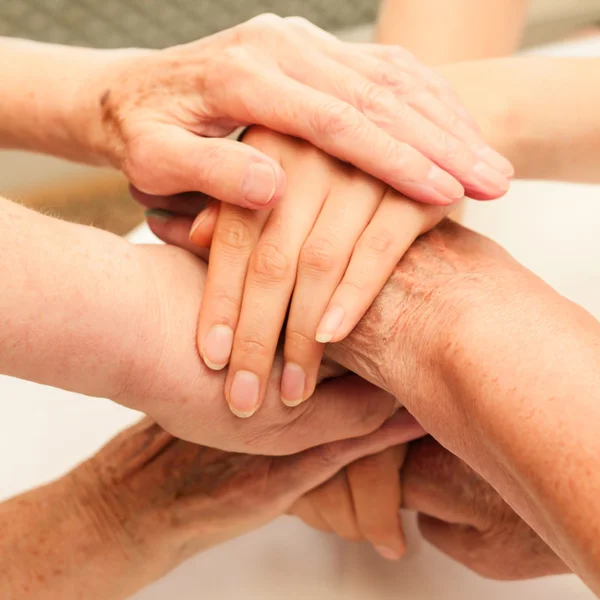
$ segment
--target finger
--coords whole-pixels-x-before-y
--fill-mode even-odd
[[[459,563],[468,565],[473,563],[474,556],[480,552],[481,544],[481,533],[473,527],[449,523],[427,515],[419,514],[418,519],[418,523],[419,529],[424,539],[448,556]]]
[[[208,196],[204,194],[196,192],[190,192],[172,195],[173,196],[160,196],[144,193],[130,183],[129,190],[131,195],[136,201],[144,206],[148,209],[161,209],[184,216],[194,217],[204,210],[212,199]]]
[[[344,172],[338,168],[339,176],[334,187],[329,193],[317,220],[301,250],[293,296],[286,327],[284,353],[285,363],[281,383],[281,400],[288,406],[296,406],[311,396],[314,390],[324,347],[316,338],[317,325],[344,273],[356,242],[378,207],[384,192],[383,185],[353,170]],[[359,199],[350,206],[348,202],[349,196]]]
[[[346,44],[329,34],[323,35],[319,29],[303,19],[292,19],[289,23],[301,31],[304,37],[309,36],[313,42],[313,46],[326,55],[378,85],[391,90],[402,96],[410,95],[415,98],[414,102],[409,102],[417,111],[436,125],[465,143],[475,155],[479,156],[508,178],[514,175],[514,170],[509,161],[485,144],[480,134],[473,129],[473,121],[445,80],[432,70],[424,66],[409,53],[402,49],[373,53],[358,50],[360,45]],[[345,72],[338,74],[347,82],[350,75]],[[298,78],[304,82],[314,86],[315,81]],[[326,79],[329,83],[333,81],[330,77]],[[351,85],[356,89],[357,82]],[[385,61],[379,56],[386,56]],[[389,57],[393,56],[394,63]]]
[[[310,492],[297,500],[288,512],[288,514],[298,517],[306,524],[314,529],[327,533],[331,533],[331,528],[327,522],[322,518],[311,499],[312,492]]]
[[[406,102],[424,117],[442,129],[447,131],[466,144],[475,154],[501,173],[504,177],[511,178],[515,173],[513,165],[499,153],[484,142],[480,135],[461,119],[457,118],[456,113],[447,105],[426,90],[416,91],[406,96]]]
[[[489,518],[495,505],[504,508],[504,502],[487,483],[460,459],[438,444],[433,438],[427,437],[411,445],[402,471],[403,493],[403,503],[404,507],[449,523],[461,524],[482,530],[489,526]]]
[[[262,403],[270,375],[277,346],[294,286],[298,257],[301,248],[319,214],[327,193],[330,176],[327,161],[318,161],[318,166],[311,160],[311,176],[307,179],[303,170],[297,167],[289,178],[289,184],[280,205],[273,211],[250,260],[244,286],[240,317],[237,325],[225,389],[226,398],[235,414],[248,417],[255,413]]]
[[[253,211],[229,205],[222,205],[214,233],[206,285],[199,316],[197,339],[199,351],[206,365],[213,370],[221,370],[228,364],[232,347],[234,332],[237,325],[242,301],[243,290],[250,257],[258,241],[268,216],[268,211]]]
[[[251,83],[247,78],[239,83],[241,92],[233,99],[225,97],[221,99],[232,114],[240,114],[249,122],[260,123],[267,127],[286,134],[305,139],[329,154],[354,165],[417,200],[428,203],[448,205],[461,198],[464,191],[461,185],[451,176],[408,144],[398,141],[379,127],[352,105],[287,77],[276,75],[260,66],[255,66]],[[326,76],[339,80],[340,74],[336,75],[339,65],[335,63],[335,69]],[[278,101],[277,110],[273,110],[272,101],[274,97],[287,99]],[[386,115],[395,109],[395,97],[394,106],[385,108]],[[256,97],[256,89],[260,89],[260,96]],[[371,148],[369,153],[363,152],[366,147]],[[346,81],[346,87],[351,88],[350,83]],[[360,89],[366,88],[362,82]]]
[[[406,445],[391,447],[380,453],[365,457],[349,465],[346,469],[352,495],[359,531],[370,542],[380,555],[389,560],[398,560],[406,551],[406,544],[399,512],[401,496],[400,487],[400,467],[406,454]],[[372,490],[378,490],[375,495]]]
[[[160,239],[164,242],[187,250],[205,260],[208,260],[208,252],[205,248],[201,248],[192,243],[188,239],[190,228],[193,222],[191,218],[177,215],[161,209],[151,209],[145,212],[145,216],[150,230]]]
[[[209,248],[211,245],[220,209],[220,203],[212,200],[201,213],[194,220],[189,231],[189,241],[194,245],[201,248]]]
[[[443,175],[438,171],[436,178],[444,188],[439,190],[450,202],[440,200],[437,204],[448,204],[460,198],[461,187],[456,180],[462,184],[470,196],[483,199],[497,198],[508,190],[509,183],[505,175],[477,155],[480,145],[472,149],[446,129],[442,129],[416,111],[406,102],[402,101],[391,90],[371,82],[358,72],[333,60],[321,57],[318,62],[322,69],[307,68],[299,61],[287,72],[295,79],[338,98],[355,107],[371,121],[396,139],[405,143],[441,167]],[[410,163],[404,166],[410,171],[412,167]],[[454,176],[455,180],[448,179],[448,173]]]
[[[166,196],[191,191],[197,191],[227,203],[253,209],[270,209],[281,197],[285,184],[285,174],[276,161],[248,145],[227,139],[205,138],[173,126],[164,125],[154,127],[146,136],[138,151],[129,160],[125,169],[126,173],[136,188],[148,195]]]
[[[360,44],[354,44],[359,51],[369,54],[387,62],[397,71],[404,71],[425,81],[428,89],[437,94],[442,101],[449,106],[477,133],[481,133],[480,127],[472,116],[467,110],[456,92],[442,76],[434,70],[424,65],[411,54],[401,47],[378,44]]]
[[[364,315],[382,289],[402,257],[418,236],[432,227],[444,217],[447,211],[446,207],[425,206],[409,200],[390,190],[385,196],[377,211],[357,242],[345,273],[317,327],[317,339],[324,343],[339,341],[349,334]]]
[[[405,410],[401,410],[369,434],[319,446],[285,458],[273,464],[272,474],[278,493],[289,499],[289,507],[300,496],[322,484],[347,465],[365,456],[380,452],[390,447],[408,442],[424,432],[417,423]]]
[[[345,471],[341,470],[330,479],[312,491],[309,497],[317,513],[326,524],[330,530],[343,539],[350,541],[358,541],[362,539],[357,523],[352,498]]]

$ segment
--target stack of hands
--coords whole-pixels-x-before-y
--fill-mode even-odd
[[[28,237],[39,254],[58,239],[83,250],[102,247],[102,262],[81,277],[106,281],[120,293],[119,313],[111,323],[84,323],[65,309],[52,345],[73,339],[88,350],[77,364],[57,358],[52,370],[43,363],[44,339],[22,364],[17,349],[5,361],[13,375],[113,399],[152,417],[123,433],[63,479],[0,505],[0,523],[18,533],[6,538],[15,558],[5,563],[7,594],[33,591],[36,598],[70,598],[75,589],[89,599],[124,597],[164,574],[191,555],[289,512],[316,528],[353,540],[368,540],[385,559],[399,559],[405,550],[399,508],[417,511],[422,534],[435,546],[479,573],[495,578],[526,578],[569,571],[551,547],[570,557],[532,508],[540,491],[517,480],[508,433],[526,409],[508,409],[500,402],[524,377],[507,331],[519,332],[521,347],[542,348],[530,371],[541,378],[553,363],[545,359],[558,344],[585,340],[594,319],[568,304],[492,242],[445,219],[460,198],[494,199],[505,193],[514,172],[511,163],[485,143],[481,131],[447,83],[399,48],[347,45],[304,22],[267,17],[190,45],[157,52],[135,51],[83,56],[82,64],[95,66],[69,96],[87,125],[71,127],[63,155],[118,166],[130,179],[134,196],[147,207],[150,228],[169,245],[134,247],[109,235],[64,224],[43,238],[30,232],[46,228],[49,218],[38,214],[27,221]],[[546,339],[529,325],[543,313],[567,325]],[[493,105],[481,120],[483,129],[500,131],[504,116]],[[25,229],[23,208],[6,206],[16,240]],[[112,294],[90,284],[96,307],[112,304]],[[252,124],[240,143],[220,138],[238,127]],[[14,130],[11,145],[26,147],[32,131]],[[482,439],[496,426],[498,446],[482,452]],[[50,133],[28,145],[47,150],[57,143]],[[71,297],[73,290],[63,286],[56,266],[56,297]],[[19,558],[35,547],[40,559],[24,568]],[[66,554],[52,541],[60,538],[80,541]],[[473,67],[447,69],[459,82]],[[549,458],[533,451],[528,456],[534,466]],[[240,90],[232,94],[228,84],[235,78]],[[501,369],[494,360],[508,356]]]

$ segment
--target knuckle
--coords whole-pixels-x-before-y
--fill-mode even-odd
[[[229,218],[223,226],[217,228],[215,235],[215,241],[223,248],[236,252],[250,251],[252,237],[248,223],[241,218]]]
[[[291,329],[289,325],[286,331],[286,354],[297,354],[301,356],[310,348],[314,347],[316,343],[315,339],[296,329]]]
[[[392,114],[397,103],[394,94],[386,88],[366,80],[361,86],[358,86],[355,92],[357,98],[356,102],[357,106],[362,113],[369,118],[376,117],[380,117],[386,114]]]
[[[276,242],[271,241],[260,244],[253,253],[249,265],[251,273],[259,280],[271,283],[279,283],[287,280],[291,274],[291,260]]]
[[[235,342],[236,351],[246,356],[265,358],[269,356],[273,353],[273,349],[269,348],[265,340],[263,340],[257,332],[246,332],[236,337]]]
[[[341,101],[333,101],[323,104],[312,114],[312,127],[316,133],[329,137],[336,137],[342,135],[352,135],[357,133],[361,125],[360,113],[349,104]]]
[[[393,232],[389,230],[381,230],[362,237],[360,238],[356,246],[355,252],[359,253],[363,253],[369,256],[377,258],[387,254],[393,246],[395,239]]]
[[[446,163],[454,163],[459,158],[460,154],[461,145],[457,138],[442,129],[438,129],[437,137],[434,141],[435,145],[439,148],[440,158]]]
[[[413,77],[406,73],[393,67],[386,61],[379,61],[375,67],[372,74],[372,78],[374,82],[397,93],[402,94],[408,93],[415,87],[415,83]]]
[[[408,174],[409,176],[414,167],[413,160],[413,151],[412,147],[405,143],[390,139],[384,149],[383,155],[387,164],[392,164],[397,173]]]
[[[213,302],[213,306],[217,308],[217,311],[214,316],[215,319],[224,324],[230,324],[228,316],[236,315],[239,310],[239,302],[228,292],[226,287],[224,288],[211,291],[211,299]]]
[[[300,269],[312,273],[329,273],[335,270],[341,262],[331,241],[324,238],[317,238],[319,239],[309,240],[302,248],[300,254]]]

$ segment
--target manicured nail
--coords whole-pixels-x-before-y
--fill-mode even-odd
[[[506,192],[510,186],[509,180],[500,172],[485,161],[479,161],[473,169],[473,173],[475,174],[477,183],[489,191],[497,192],[498,191]]]
[[[225,325],[216,325],[211,328],[202,345],[201,354],[206,366],[213,370],[221,370],[228,364],[232,349],[233,340],[234,334],[232,329]]]
[[[339,306],[334,306],[327,311],[323,317],[317,328],[316,341],[320,343],[327,343],[331,341],[339,328],[341,326],[345,316],[345,311],[343,307]]]
[[[498,152],[489,146],[485,146],[477,153],[481,158],[508,178],[512,178],[515,173],[512,163]]]
[[[250,167],[242,185],[242,193],[248,203],[256,205],[264,205],[271,201],[277,189],[277,180],[275,171],[271,166],[260,163],[256,163],[250,166]]]
[[[154,208],[156,209],[150,209],[146,210],[144,214],[146,219],[157,219],[165,221],[171,219],[176,215],[172,212],[167,210]]]
[[[402,556],[392,549],[384,546],[375,546],[375,550],[384,558],[391,561],[398,561]]]
[[[282,373],[280,391],[282,402],[289,407],[294,407],[299,405],[304,399],[304,393],[306,381],[306,376],[304,371],[301,366],[295,363],[286,363]]]
[[[241,418],[247,418],[253,415],[258,408],[258,403],[260,384],[258,377],[254,373],[247,371],[238,371],[234,376],[231,387],[229,397],[229,402],[230,410],[237,416]]]

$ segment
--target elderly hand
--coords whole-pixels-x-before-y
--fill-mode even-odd
[[[427,203],[452,204],[466,194],[479,199],[497,198],[506,192],[513,169],[509,162],[485,144],[454,93],[444,81],[402,49],[345,44],[302,19],[264,15],[228,30],[189,44],[164,50],[106,53],[106,59],[85,78],[79,93],[79,105],[85,107],[88,142],[102,159],[122,169],[134,185],[145,193],[166,195],[196,190],[227,202],[251,208],[268,208],[281,196],[286,181],[280,164],[261,152],[235,142],[220,139],[242,125],[257,124],[307,140],[332,155],[353,164],[409,196]]]
[[[276,458],[227,453],[176,439],[147,419],[121,433],[93,457],[59,480],[0,504],[0,554],[3,558],[0,570],[0,598],[115,600],[127,597],[165,574],[194,554],[261,526],[285,512],[299,496],[331,477],[349,462],[412,438],[414,423],[407,413],[401,412],[389,420],[380,430],[366,437],[333,443],[287,457]]]
[[[325,532],[332,532],[349,541],[367,540],[380,555],[388,560],[398,560],[405,553],[406,545],[399,511],[401,506],[402,488],[400,481],[400,469],[405,460],[407,449],[407,445],[399,445],[355,461],[323,484],[298,499],[291,508],[290,513],[300,518],[310,526]]]
[[[346,539],[369,541],[384,558],[394,560],[401,557],[405,547],[398,510],[402,507],[419,513],[419,526],[424,538],[452,558],[485,577],[506,580],[525,579],[570,572],[566,566],[540,537],[505,503],[495,490],[462,461],[439,445],[432,437],[426,437],[407,446],[398,446],[356,461],[332,478],[296,501],[290,512],[301,518],[310,526],[325,531],[332,531]]]
[[[571,572],[553,551],[513,510],[492,487],[461,460],[446,450],[431,437],[427,437],[410,444],[407,456],[402,469],[403,507],[419,513],[419,528],[425,539],[452,558],[485,577],[504,580],[526,579]]]

